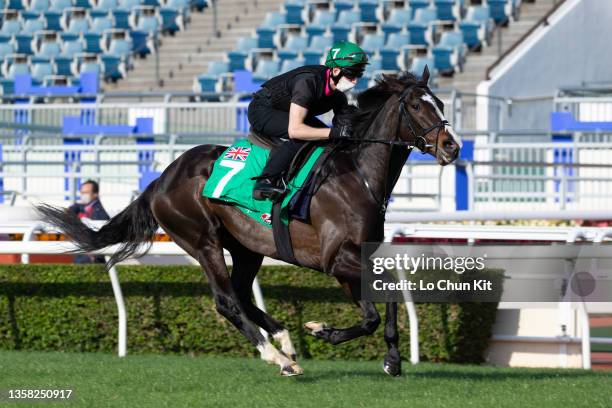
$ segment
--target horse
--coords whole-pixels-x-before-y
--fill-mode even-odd
[[[361,310],[363,320],[354,326],[338,328],[316,321],[306,323],[304,327],[321,340],[336,344],[374,333],[382,320],[372,301],[360,299],[361,269],[361,243],[384,240],[384,217],[390,194],[413,147],[433,156],[442,167],[456,160],[462,142],[444,116],[442,103],[428,87],[429,71],[426,66],[420,78],[408,72],[395,76],[382,76],[375,85],[357,95],[358,108],[351,118],[354,130],[354,139],[335,145],[333,154],[325,164],[321,183],[312,197],[310,205],[311,224],[290,220],[289,227],[296,264],[332,275]],[[271,230],[245,215],[234,206],[202,196],[203,188],[213,169],[213,164],[227,147],[216,145],[200,145],[185,152],[167,167],[160,177],[151,183],[139,197],[97,231],[89,228],[76,217],[62,208],[41,204],[36,207],[42,218],[62,231],[84,252],[92,252],[116,244],[121,244],[107,263],[107,268],[129,257],[146,253],[159,226],[183,249],[201,265],[212,289],[216,310],[233,324],[259,352],[264,361],[278,365],[283,377],[302,374],[289,333],[282,324],[252,303],[251,288],[264,256],[279,259]],[[398,349],[397,302],[386,303],[384,336],[387,346],[383,368],[388,375],[401,375],[401,357]],[[224,248],[231,254],[233,268],[230,276],[224,257]],[[279,351],[257,328],[265,330],[281,346]]]

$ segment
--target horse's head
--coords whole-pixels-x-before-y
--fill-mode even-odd
[[[444,116],[444,104],[432,93],[427,84],[429,79],[429,70],[426,66],[420,80],[405,87],[399,95],[398,101],[399,117],[399,131],[397,137],[414,145],[423,152],[433,155],[440,165],[446,165],[454,161],[458,156],[463,143]]]

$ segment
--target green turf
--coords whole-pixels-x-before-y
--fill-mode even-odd
[[[470,366],[423,364],[412,366],[406,363],[404,377],[391,379],[382,372],[379,362],[303,361],[305,375],[283,379],[275,366],[270,366],[257,359],[179,356],[175,355],[130,355],[123,359],[107,354],[83,354],[1,351],[0,388],[73,388],[75,397],[71,402],[39,403],[33,404],[0,402],[0,406],[133,407],[325,407],[485,407],[489,408],[516,407],[612,407],[612,374],[577,370],[518,369]]]

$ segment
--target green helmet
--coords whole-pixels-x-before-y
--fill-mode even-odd
[[[330,68],[340,68],[351,73],[355,73],[362,74],[366,64],[368,64],[368,59],[367,55],[357,44],[346,41],[341,41],[334,44],[329,51],[326,58],[325,65]]]

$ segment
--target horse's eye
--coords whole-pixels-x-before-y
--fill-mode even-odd
[[[412,107],[415,111],[418,111],[420,107],[420,105],[418,104],[413,104]]]

